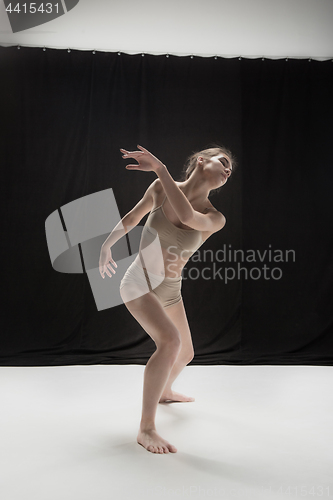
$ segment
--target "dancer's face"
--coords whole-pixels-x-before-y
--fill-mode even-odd
[[[199,156],[198,160],[203,159],[203,172],[206,177],[211,181],[215,188],[219,187],[225,184],[230,176],[232,172],[232,165],[230,160],[227,155],[221,153],[208,159],[205,159]]]

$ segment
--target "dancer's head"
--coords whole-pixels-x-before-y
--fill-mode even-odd
[[[184,181],[190,178],[191,176],[197,168],[209,168],[213,173],[218,167],[220,171],[221,163],[224,167],[223,172],[227,175],[222,185],[210,191],[210,195],[219,192],[221,188],[236,168],[236,159],[229,149],[228,149],[223,146],[215,146],[213,147],[196,152],[189,156],[186,161],[184,167],[182,174],[182,180]]]

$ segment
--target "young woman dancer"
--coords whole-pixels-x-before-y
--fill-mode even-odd
[[[165,165],[143,147],[138,146],[138,151],[121,150],[124,159],[132,158],[139,163],[125,166],[128,170],[154,171],[158,177],[149,187],[143,197],[131,211],[118,223],[102,246],[99,265],[100,274],[104,278],[106,273],[110,278],[115,273],[116,263],[112,257],[111,246],[141,221],[145,214],[150,213],[142,232],[139,254],[123,276],[120,287],[121,296],[127,308],[156,344],[156,349],[145,367],[144,376],[142,415],[137,442],[149,451],[155,453],[173,453],[178,450],[156,432],[155,419],[158,402],[189,402],[195,399],[172,391],[172,384],[181,371],[193,358],[194,354],[191,335],[181,294],[182,269],[192,254],[214,233],[222,229],[226,222],[224,215],[214,208],[208,198],[211,191],[219,188],[225,184],[232,172],[234,160],[230,152],[222,147],[206,149],[194,154],[188,159],[185,180],[181,182],[175,182]],[[156,251],[141,252],[142,242],[145,238],[152,241],[154,233],[158,235],[160,260]]]

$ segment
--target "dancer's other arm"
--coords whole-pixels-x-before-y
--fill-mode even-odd
[[[105,273],[111,278],[110,270],[115,275],[115,271],[112,266],[117,267],[116,263],[112,257],[111,247],[121,238],[137,225],[141,220],[153,207],[153,194],[157,180],[155,180],[146,191],[142,199],[135,205],[133,209],[124,216],[114,228],[102,245],[99,262],[99,270],[103,279]]]

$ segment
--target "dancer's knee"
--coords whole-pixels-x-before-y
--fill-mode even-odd
[[[168,334],[163,335],[162,339],[160,341],[157,346],[158,349],[162,350],[170,355],[176,358],[179,354],[181,350],[182,344],[181,337],[177,329],[176,329],[169,331]]]
[[[186,365],[190,363],[193,360],[194,356],[194,351],[192,350],[190,351],[181,352],[179,355],[180,360],[182,361],[184,365]]]

